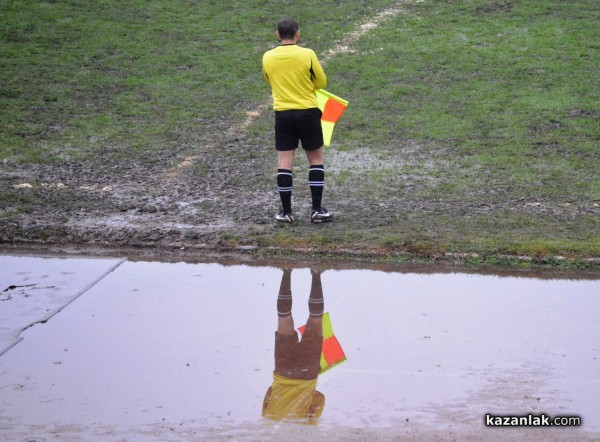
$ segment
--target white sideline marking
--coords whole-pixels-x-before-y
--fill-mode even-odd
[[[349,33],[343,38],[334,44],[334,47],[327,52],[321,59],[321,64],[326,64],[327,61],[341,53],[351,53],[355,52],[351,48],[360,38],[370,31],[377,28],[386,20],[406,11],[402,8],[401,4],[421,3],[425,0],[399,0],[397,5],[387,8],[380,12],[370,21],[360,24],[358,29]],[[270,103],[263,103],[254,110],[246,112],[246,119],[240,123],[230,128],[225,134],[226,138],[235,138],[236,135],[244,132],[258,118],[266,111],[270,108]],[[181,170],[191,167],[202,155],[192,155],[187,157],[166,174],[166,179],[173,179],[178,177]],[[204,149],[210,149],[219,147],[217,142],[204,145]]]

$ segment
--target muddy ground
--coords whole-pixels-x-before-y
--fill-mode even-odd
[[[476,187],[451,199],[435,199],[435,190],[461,172],[451,147],[400,140],[395,146],[378,146],[377,150],[350,145],[328,147],[326,154],[327,173],[324,205],[335,214],[334,222],[316,226],[309,222],[310,196],[306,181],[307,163],[300,151],[294,169],[294,209],[297,222],[294,226],[277,226],[272,219],[280,207],[275,183],[276,155],[272,145],[271,112],[263,106],[247,112],[247,120],[236,126],[225,121],[210,134],[202,133],[186,137],[184,142],[158,151],[129,155],[126,147],[100,147],[93,158],[77,159],[65,158],[63,162],[50,164],[24,164],[5,159],[0,166],[0,241],[4,246],[37,244],[42,246],[133,247],[157,252],[170,250],[207,251],[237,250],[272,253],[312,252],[388,259],[392,255],[406,258],[453,259],[458,256],[477,256],[477,248],[468,245],[510,235],[538,238],[547,224],[553,237],[571,240],[590,234],[590,228],[596,228],[600,210],[599,204],[564,203],[527,198],[526,190],[513,188],[490,171],[480,170],[473,181]],[[499,247],[498,253],[518,254],[518,250]],[[585,256],[586,262],[597,264],[597,256]],[[537,259],[549,259],[542,249]]]
[[[168,145],[139,147],[111,144],[89,133],[85,145],[68,148],[82,151],[78,154],[68,153],[62,132],[68,133],[68,123],[51,125],[38,132],[17,134],[35,145],[46,147],[52,162],[0,159],[0,248],[34,246],[73,249],[82,248],[134,248],[150,254],[162,254],[176,250],[196,254],[229,251],[275,255],[322,254],[384,260],[453,260],[500,263],[532,262],[559,264],[566,259],[595,268],[600,267],[597,240],[600,229],[600,201],[578,200],[567,175],[558,173],[549,191],[543,181],[521,184],[511,176],[512,171],[495,170],[464,158],[453,141],[441,142],[404,140],[398,128],[390,128],[385,140],[395,139],[394,144],[366,146],[345,139],[343,131],[353,129],[347,120],[339,123],[332,146],[326,149],[326,182],[324,205],[334,213],[334,222],[316,226],[307,221],[310,208],[306,161],[300,153],[294,171],[294,210],[297,223],[293,226],[276,226],[272,217],[281,209],[275,183],[276,154],[273,148],[272,113],[266,103],[239,103],[220,119],[176,131]],[[400,1],[341,38],[323,58],[324,63],[340,54],[350,52],[360,37],[395,15],[405,12]]]

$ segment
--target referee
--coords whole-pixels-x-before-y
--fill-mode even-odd
[[[310,166],[308,177],[312,200],[311,221],[317,223],[331,221],[332,215],[321,204],[325,176],[323,138],[320,120],[321,112],[318,107],[315,90],[325,88],[327,79],[314,50],[297,46],[300,39],[299,24],[289,17],[278,21],[276,35],[281,45],[264,53],[262,61],[263,76],[271,87],[275,114],[275,147],[278,153],[277,185],[283,209],[275,217],[276,221],[290,224],[294,222],[291,205],[293,182],[292,172],[296,150],[300,140]]]

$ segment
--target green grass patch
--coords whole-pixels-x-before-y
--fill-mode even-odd
[[[253,121],[240,138],[223,140],[225,132],[271,99],[260,69],[262,53],[275,46],[274,29],[277,18],[288,15],[299,19],[304,43],[322,56],[386,8],[401,6],[402,10],[368,31],[347,50],[329,58],[325,66],[329,79],[329,90],[349,100],[351,105],[336,129],[332,148],[349,166],[328,168],[328,203],[339,204],[344,227],[309,231],[297,228],[268,230],[256,239],[260,245],[320,249],[364,247],[394,253],[435,256],[445,251],[492,254],[599,256],[600,141],[600,3],[593,0],[519,2],[507,0],[476,0],[396,2],[392,0],[299,2],[267,0],[231,1],[58,1],[7,0],[0,18],[0,158],[7,164],[91,162],[100,157],[105,163],[124,164],[132,160],[169,169],[166,152],[199,159],[186,172],[197,188],[217,182],[211,174],[221,165],[215,148],[204,159],[201,147],[237,143],[234,183],[241,195],[219,194],[225,203],[235,196],[250,201],[256,188],[272,191],[273,181],[265,153],[272,142],[272,116],[265,112]],[[11,220],[45,204],[39,193],[14,191],[10,176],[1,196]],[[244,244],[246,239],[240,233],[221,237],[223,244]],[[94,203],[73,193],[73,206],[91,207]],[[247,224],[262,217],[231,210]]]
[[[263,52],[276,44],[274,33],[277,17],[290,14],[298,18],[306,32],[306,42],[316,49],[322,50],[370,11],[393,2],[381,0],[368,5],[359,1],[339,2],[328,0],[312,8],[297,4],[286,5],[273,1],[195,1],[185,0],[148,2],[100,0],[92,3],[83,1],[45,2],[25,1],[4,1],[0,25],[0,110],[3,120],[0,136],[0,156],[27,162],[45,162],[62,161],[66,158],[87,158],[108,146],[126,158],[200,140],[207,129],[220,131],[242,119],[246,111],[265,101],[269,95],[260,70],[260,60]]]
[[[341,92],[353,105],[344,122],[344,136],[373,149],[396,143],[398,139],[420,139],[434,141],[454,149],[449,170],[436,172],[447,176],[443,183],[426,191],[422,196],[455,199],[467,198],[473,180],[463,178],[493,171],[495,179],[507,183],[516,192],[524,195],[534,189],[534,194],[567,200],[577,198],[597,201],[600,147],[600,73],[599,52],[600,30],[596,24],[600,17],[600,5],[592,1],[559,2],[461,1],[445,2],[428,1],[406,5],[411,15],[401,14],[391,23],[376,29],[359,41],[360,57],[352,54],[336,58],[332,64]]]

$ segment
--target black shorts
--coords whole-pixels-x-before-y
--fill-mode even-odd
[[[298,146],[298,141],[301,141],[303,149],[308,150],[316,150],[323,146],[323,138],[321,125],[321,121],[322,112],[317,108],[310,108],[312,109],[277,111],[275,113],[275,146],[277,151],[287,151],[296,149]]]

